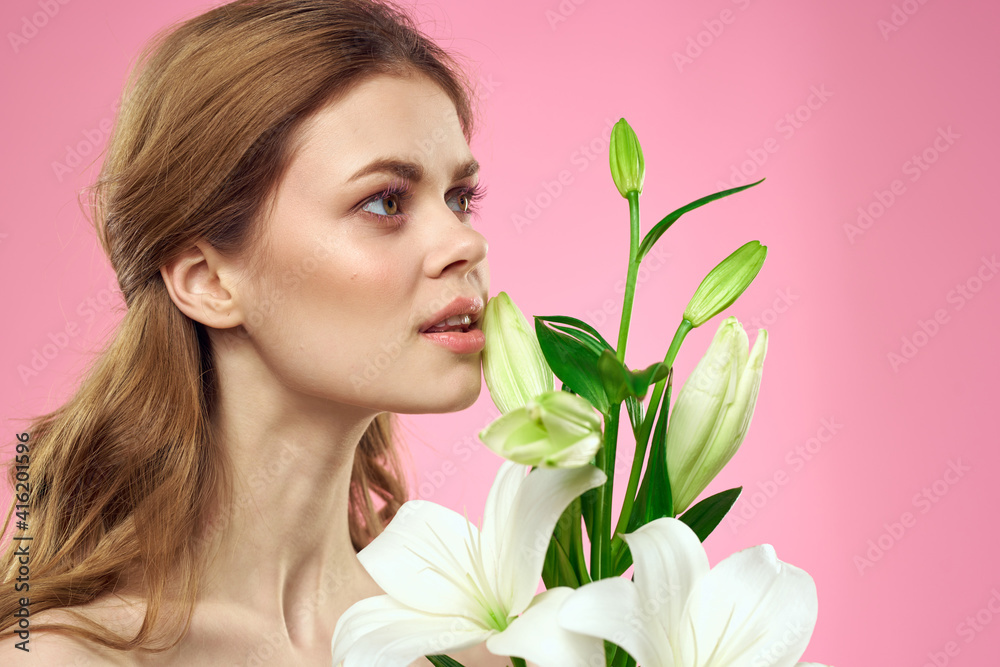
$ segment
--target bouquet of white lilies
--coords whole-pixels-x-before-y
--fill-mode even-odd
[[[682,387],[671,411],[672,363],[687,333],[728,308],[754,279],[764,262],[767,247],[751,240],[723,260],[703,280],[688,305],[663,360],[638,371],[627,368],[624,359],[637,273],[643,257],[682,214],[760,182],[705,196],[664,216],[640,241],[638,199],[644,181],[644,158],[634,131],[623,118],[613,127],[609,163],[615,184],[629,205],[632,237],[618,346],[613,348],[592,325],[568,316],[535,316],[533,328],[504,291],[488,301],[482,325],[486,338],[482,367],[492,398],[502,415],[478,434],[485,445],[505,458],[490,490],[479,528],[454,511],[421,499],[405,503],[384,531],[358,554],[363,565],[386,594],[359,601],[340,617],[333,639],[333,662],[348,667],[405,667],[425,655],[436,667],[461,665],[446,655],[484,642],[490,653],[509,657],[512,667],[786,667],[813,665],[799,662],[818,618],[815,582],[805,571],[779,560],[770,545],[755,546],[729,556],[711,569],[702,543],[736,502],[741,486],[694,502],[744,441],[754,410],[768,342],[767,331],[760,329],[752,348],[736,317],[723,320],[703,358]],[[621,406],[624,402],[636,442],[625,499],[614,522],[611,502]],[[642,401],[653,387],[648,406]]]

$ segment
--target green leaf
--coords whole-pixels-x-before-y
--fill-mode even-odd
[[[685,213],[721,198],[731,195],[759,184],[766,179],[760,179],[759,181],[746,185],[718,192],[701,198],[677,209],[666,216],[655,225],[644,237],[637,252],[637,263],[641,261],[666,230]]]
[[[608,341],[591,325],[579,319],[567,316],[534,316],[538,319],[553,323],[553,327],[575,338],[586,345],[598,355],[605,349],[615,351]],[[624,401],[629,414],[633,435],[637,437],[644,417],[644,407],[641,401],[634,396],[627,396]],[[564,384],[562,388],[566,391],[573,391]]]
[[[555,546],[554,536],[550,541],[543,564],[542,575],[542,579],[547,589],[549,589],[560,585],[559,572]]]
[[[535,327],[540,346],[548,364],[556,376],[574,392],[584,397],[602,413],[608,416],[610,407],[607,395],[601,382],[597,366],[598,356],[584,343],[569,334],[549,328],[541,319],[535,316]]]
[[[672,367],[667,376],[667,384],[662,396],[651,439],[649,457],[644,475],[631,512],[625,533],[630,533],[653,520],[664,517],[673,517],[673,504],[670,483],[666,464],[665,439],[670,398],[672,387]],[[626,544],[622,541],[613,565],[614,576],[621,576],[632,563],[632,556]],[[621,540],[620,536],[616,535],[615,540]]]
[[[582,509],[582,499],[578,497],[574,502],[574,517],[570,527],[570,560],[574,567],[574,571],[581,585],[584,585],[591,582],[587,565],[584,554],[584,549],[582,541],[582,529],[581,525]]]
[[[673,515],[673,502],[666,462],[665,444],[670,397],[672,388],[672,368],[669,373],[665,390],[662,395],[650,443],[650,451],[645,473],[625,532],[631,532],[655,519]]]
[[[644,407],[640,400],[634,396],[630,396],[625,399],[625,403],[628,410],[629,416],[634,438],[638,439],[640,430],[644,417]]]
[[[624,542],[615,560],[613,571],[613,576],[619,577],[623,575],[626,570],[632,565],[633,561],[629,548]]]
[[[644,398],[650,385],[654,384],[669,374],[670,367],[661,362],[656,362],[645,369],[638,371],[628,371],[631,391],[633,395],[640,399]]]
[[[593,542],[593,534],[594,512],[596,508],[596,502],[597,488],[586,490],[580,497],[581,505],[581,514],[583,518],[588,540]]]
[[[630,397],[640,399],[644,398],[650,385],[667,376],[670,368],[661,362],[657,362],[640,371],[631,371],[619,361],[612,350],[604,350],[598,360],[597,366],[607,397],[611,404],[617,404]]]
[[[429,655],[425,657],[436,667],[466,667],[462,664],[446,655]]]
[[[713,495],[699,502],[692,507],[678,518],[685,522],[698,536],[702,543],[713,531],[727,514],[740,495],[743,487],[736,487]]]
[[[563,585],[575,588],[579,587],[580,581],[573,565],[573,555],[574,525],[578,530],[581,518],[581,508],[580,499],[576,498],[564,511],[554,528],[544,563],[542,576],[547,589]]]
[[[562,545],[553,537],[550,541],[546,555],[542,576],[543,581],[547,589],[563,586],[569,586],[573,588],[579,587],[579,583],[573,573],[568,556],[563,549]]]
[[[609,350],[603,350],[597,362],[597,369],[609,402],[614,405],[621,403],[627,396],[634,395],[631,389],[631,376],[618,359],[615,353]]]
[[[601,348],[612,349],[612,347],[594,327],[579,319],[567,316],[534,316],[537,319],[571,326],[558,328],[577,337],[582,341],[585,339],[596,343],[595,350],[599,355]],[[576,329],[576,333],[572,332]]]

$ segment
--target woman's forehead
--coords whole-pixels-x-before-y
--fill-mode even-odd
[[[426,165],[435,158],[460,150],[469,151],[455,105],[444,90],[428,78],[421,76],[405,77],[382,75],[364,81],[338,100],[323,107],[303,123],[299,151],[304,157],[327,162],[331,156],[336,156],[342,181],[346,183],[375,156],[395,156],[410,162]]]

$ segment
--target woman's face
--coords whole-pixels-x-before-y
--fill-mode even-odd
[[[379,75],[368,80],[303,123],[297,148],[265,223],[266,261],[240,284],[240,299],[250,344],[260,357],[262,373],[295,392],[374,410],[404,413],[450,412],[470,406],[478,398],[481,387],[481,352],[453,351],[420,332],[421,326],[459,296],[487,301],[489,292],[487,243],[469,209],[468,190],[478,183],[477,169],[453,104],[447,94],[428,78]],[[412,164],[409,173],[364,169],[375,161],[388,159]],[[405,188],[404,194],[384,195],[389,186]]]

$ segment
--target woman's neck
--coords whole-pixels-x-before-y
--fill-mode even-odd
[[[288,389],[233,373],[228,376],[223,371],[214,425],[219,441],[228,456],[232,493],[212,512],[202,530],[201,543],[207,558],[198,601],[253,613],[269,627],[287,634],[293,644],[329,643],[337,618],[354,602],[381,592],[358,560],[350,539],[348,506],[354,452],[375,414],[350,405],[332,406],[329,401],[289,394]]]

